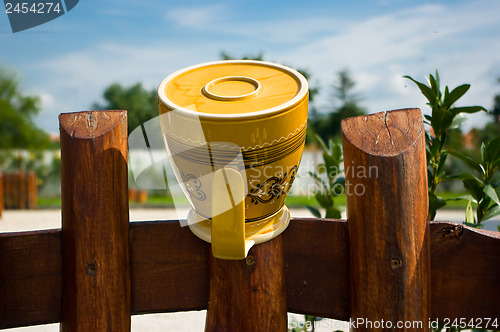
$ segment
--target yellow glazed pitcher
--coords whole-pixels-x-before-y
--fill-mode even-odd
[[[290,214],[284,202],[297,173],[303,150],[306,134],[308,102],[308,85],[306,79],[297,71],[281,65],[260,61],[243,60],[210,62],[186,68],[176,72],[164,79],[158,89],[160,117],[163,135],[176,177],[188,199],[192,208],[187,217],[190,230],[200,238],[211,243],[214,256],[223,259],[244,259],[251,246],[274,238],[286,228],[290,219]]]

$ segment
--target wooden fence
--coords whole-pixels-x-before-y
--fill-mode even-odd
[[[283,234],[270,241],[253,247],[245,261],[226,261],[214,259],[209,246],[176,221],[130,222],[128,210],[126,113],[122,111],[88,112],[60,115],[62,159],[62,229],[0,234],[0,328],[61,322],[61,331],[130,331],[130,315],[207,309],[206,331],[285,331],[287,327],[287,311],[343,320],[363,318],[368,321],[422,321],[422,328],[402,328],[397,330],[428,330],[428,319],[500,319],[500,233],[479,230],[448,222],[427,222],[427,191],[425,153],[422,121],[419,110],[401,110],[350,119],[343,123],[345,165],[378,166],[377,177],[369,177],[346,173],[352,187],[365,188],[363,195],[348,195],[347,208],[349,220],[294,218]],[[376,330],[359,324],[354,330]]]
[[[23,172],[20,171],[16,172],[7,172],[3,173],[3,184],[0,188],[1,195],[4,195],[0,199],[0,204],[3,200],[3,205],[5,209],[35,209],[37,206],[37,198],[38,194],[37,183],[37,178],[35,172]],[[1,179],[0,183],[2,183]]]

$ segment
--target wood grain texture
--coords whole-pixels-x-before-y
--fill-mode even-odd
[[[7,209],[35,209],[37,206],[37,178],[35,172],[7,172],[3,174],[3,193],[4,207]]]
[[[27,207],[27,196],[28,192],[27,191],[28,183],[27,178],[27,174],[23,172],[20,172],[16,173],[16,178],[17,182],[16,184],[18,188],[18,195],[16,204],[17,206],[16,207],[20,209],[26,209]]]
[[[12,206],[12,194],[10,194],[12,190],[12,180],[10,176],[6,173],[4,173],[3,176],[3,184],[4,194],[3,192],[4,198],[4,208],[6,209]]]
[[[131,318],[129,224],[127,170],[127,124],[125,111],[93,111],[61,114],[59,118],[60,124],[62,172],[62,253],[63,269],[61,309],[61,331],[130,331],[130,322]]]
[[[251,248],[245,260],[222,260],[214,258],[210,250],[208,254],[209,260],[210,282],[209,300],[205,332],[264,331],[287,331],[287,314],[282,237],[278,236],[270,241],[257,245]]]
[[[132,273],[132,311],[135,313],[172,312],[188,310],[201,310],[207,308],[209,288],[208,284],[209,276],[207,255],[209,248],[205,243],[191,233],[188,227],[181,227],[178,221],[155,221],[151,222],[131,222],[131,251]]]
[[[131,222],[132,314],[207,309],[209,284],[207,255],[209,247],[176,221]],[[432,319],[441,318],[481,317],[500,318],[500,233],[473,229],[459,224],[444,222],[431,222],[431,251]],[[284,251],[287,311],[345,320],[349,319],[348,229],[346,220],[292,219],[286,231],[281,235]],[[45,231],[0,234],[0,328],[5,328],[59,322],[59,315],[62,273],[61,264],[61,230],[43,230]]]
[[[28,172],[27,175],[27,196],[26,200],[27,208],[30,209],[36,209],[37,207],[38,187],[36,174],[33,172]]]
[[[427,175],[424,132],[421,112],[417,109],[405,109],[351,118],[342,121],[343,146],[346,181],[348,228],[350,248],[350,316],[353,320],[364,319],[374,322],[389,321],[395,324],[399,321],[416,321],[427,322],[431,316],[429,227],[428,222]],[[374,330],[365,324],[353,329],[361,331]],[[422,330],[428,331],[426,323]]]
[[[325,317],[325,309],[329,308],[328,317],[343,320],[349,320],[349,296],[348,263],[349,259],[348,248],[347,223],[343,220],[299,218],[293,219],[286,231],[282,233],[285,262],[285,274],[287,294],[287,307],[289,312],[304,313],[321,317]]]
[[[61,282],[62,278],[61,261],[61,230],[45,230],[44,231],[13,233],[0,233],[0,328],[5,328],[58,322],[60,317]]]
[[[497,318],[500,322],[500,233],[474,229],[460,224],[453,224],[441,222],[434,222],[431,228],[431,241],[432,303],[433,318],[441,319],[458,317],[467,319],[476,318]]]

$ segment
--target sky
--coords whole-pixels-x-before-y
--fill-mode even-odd
[[[332,87],[339,70],[348,69],[356,82],[355,90],[361,98],[360,105],[370,113],[400,108],[417,107],[428,113],[426,101],[417,88],[402,76],[409,75],[421,82],[438,68],[442,83],[452,88],[464,83],[470,83],[472,87],[456,106],[480,105],[491,109],[494,95],[500,93],[500,84],[496,81],[500,76],[500,0],[440,1],[383,0],[255,1],[209,1],[111,0],[104,1],[84,0],[69,12],[50,22],[21,32],[12,33],[5,11],[0,12],[0,64],[18,72],[23,79],[23,92],[41,96],[42,109],[36,121],[40,127],[52,133],[58,133],[58,114],[89,109],[94,102],[102,102],[103,90],[113,82],[127,86],[140,82],[148,89],[155,89],[164,77],[179,69],[196,64],[220,59],[221,50],[237,57],[263,53],[266,60],[308,70],[311,74],[310,85],[320,87],[320,93],[314,103],[321,112],[331,111],[333,102]],[[482,126],[488,119],[488,115],[472,115],[468,126]]]

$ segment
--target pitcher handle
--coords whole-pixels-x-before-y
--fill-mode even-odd
[[[215,258],[230,260],[236,260],[245,259],[254,242],[245,239],[245,185],[243,177],[237,170],[229,168],[223,168],[218,170],[213,174],[212,183],[212,210],[211,233],[212,252]]]

